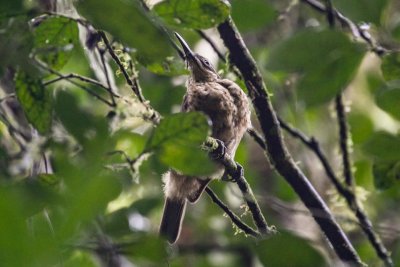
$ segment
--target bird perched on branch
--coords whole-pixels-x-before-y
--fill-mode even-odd
[[[243,136],[250,124],[250,116],[249,103],[245,94],[237,84],[230,80],[220,78],[216,71],[206,58],[193,52],[183,38],[177,32],[175,34],[183,49],[187,66],[190,71],[190,75],[187,82],[187,90],[183,102],[181,112],[198,111],[205,113],[212,120],[212,137],[217,139],[223,142],[226,148],[224,152],[234,158],[236,150]],[[166,173],[163,178],[165,185],[164,189],[166,200],[165,199],[164,211],[160,227],[160,234],[165,237],[170,243],[174,243],[178,239],[187,201],[193,203],[197,201],[211,179],[220,178],[224,171],[224,167],[219,164],[218,171],[210,177],[189,177],[172,170]]]

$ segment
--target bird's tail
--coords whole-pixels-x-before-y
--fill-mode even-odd
[[[180,233],[180,230],[185,211],[186,205],[186,199],[172,199],[167,197],[165,201],[164,208],[163,216],[161,222],[159,231],[161,236],[167,237],[168,242],[172,244],[176,241]]]

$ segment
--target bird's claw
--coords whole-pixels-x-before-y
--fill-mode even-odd
[[[231,182],[236,182],[237,179],[243,176],[244,176],[244,170],[242,166],[238,163],[236,163],[237,167],[235,173],[232,174],[234,175],[229,174],[225,169],[225,171],[221,179],[222,181]]]
[[[211,158],[215,160],[223,158],[226,152],[226,148],[224,142],[218,139],[216,139],[214,140],[218,143],[218,147],[215,150],[210,153]]]

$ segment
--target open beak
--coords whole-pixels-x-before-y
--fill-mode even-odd
[[[180,43],[184,51],[185,57],[188,63],[195,63],[196,61],[195,55],[193,51],[190,48],[184,39],[176,32],[175,31],[175,35]]]

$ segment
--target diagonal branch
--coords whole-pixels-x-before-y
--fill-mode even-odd
[[[230,53],[229,54],[231,62],[236,65],[242,74],[246,84],[260,123],[264,137],[267,143],[267,149],[271,160],[277,170],[286,180],[296,192],[304,204],[308,208],[335,250],[340,259],[345,262],[350,262],[354,265],[361,266],[363,265],[357,253],[343,231],[335,220],[325,203],[305,176],[295,163],[288,151],[284,143],[279,123],[272,105],[263,80],[253,58],[252,57],[231,18],[218,26],[219,33]],[[315,209],[326,214],[321,217],[314,213]]]
[[[349,28],[352,35],[356,38],[360,38],[364,40],[371,48],[371,50],[379,56],[382,56],[386,51],[386,49],[378,44],[376,42],[367,31],[358,25],[331,6],[330,1],[328,1],[328,5],[326,6],[317,0],[302,0],[300,1],[308,5],[321,13],[325,13],[328,17],[333,15],[341,24]],[[332,22],[329,18],[328,22]],[[331,15],[328,14],[331,13]]]
[[[340,92],[336,97],[335,101],[337,117],[338,121],[339,129],[339,133],[340,147],[342,155],[343,169],[344,176],[346,185],[351,190],[354,186],[354,180],[351,168],[351,161],[349,153],[349,149],[348,145],[349,139],[349,134],[344,105],[343,100],[342,94]]]
[[[243,222],[241,220],[237,215],[232,212],[226,204],[222,202],[214,192],[208,187],[207,188],[206,186],[205,191],[209,196],[213,202],[217,204],[227,215],[236,226],[246,234],[247,234],[254,237],[260,237],[260,234],[249,226]]]
[[[327,159],[325,155],[322,151],[316,139],[312,137],[308,137],[303,133],[287,124],[283,120],[279,120],[282,128],[286,130],[289,134],[298,139],[312,151],[314,152],[322,164],[326,174],[331,181],[334,185],[338,193],[344,197],[349,208],[352,210],[356,217],[362,230],[363,230],[372,246],[373,246],[378,256],[384,261],[386,266],[394,266],[391,257],[390,259],[390,254],[385,247],[380,239],[378,234],[374,230],[372,224],[365,212],[361,207],[357,201],[354,192],[343,185],[335,174]]]
[[[276,230],[274,226],[268,226],[268,225],[263,215],[256,199],[249,185],[244,176],[243,168],[232,159],[229,154],[223,153],[220,157],[216,159],[217,161],[225,166],[225,170],[233,179],[237,184],[242,193],[248,207],[252,215],[253,220],[259,231],[262,235],[274,234]],[[208,138],[204,144],[205,147],[211,154],[215,151],[226,151],[220,147],[225,145],[221,142],[217,142],[215,138]]]

